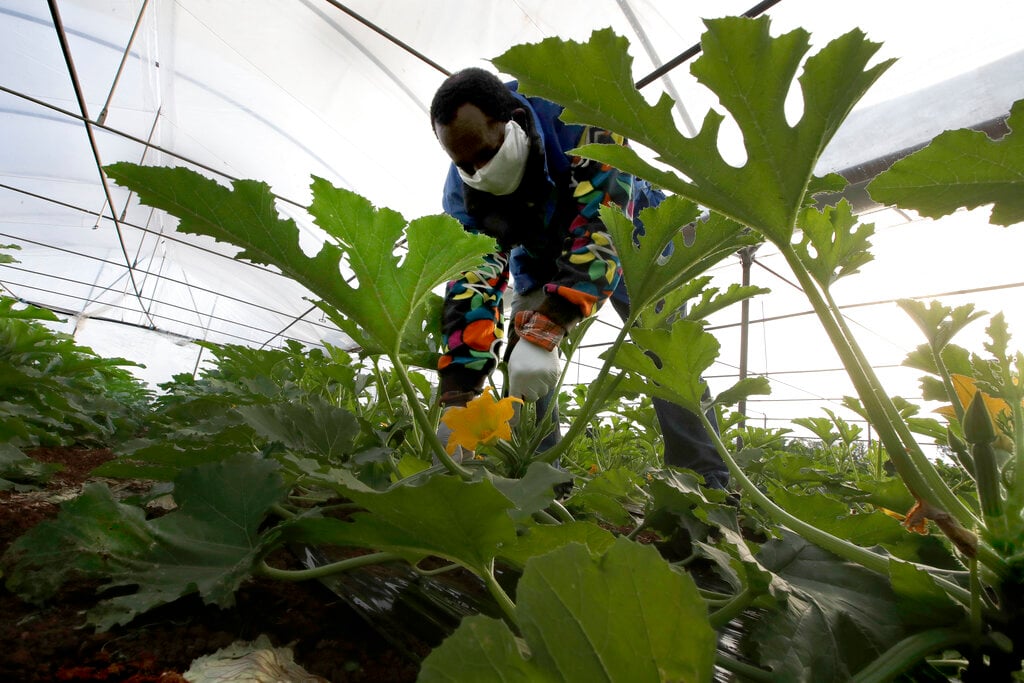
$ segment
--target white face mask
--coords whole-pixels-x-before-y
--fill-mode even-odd
[[[506,123],[504,142],[495,155],[472,175],[466,174],[461,168],[457,170],[465,183],[474,189],[496,195],[508,195],[515,191],[523,178],[529,153],[529,136],[515,121],[511,120]]]

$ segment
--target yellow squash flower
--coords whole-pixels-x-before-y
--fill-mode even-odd
[[[957,374],[952,374],[951,379],[961,405],[966,409],[978,390],[974,379],[968,376]],[[982,392],[983,398],[987,411],[994,421],[1000,413],[1010,413],[1009,405],[1002,399],[990,396]],[[954,407],[950,405],[937,408],[936,412],[951,420],[956,418]]]
[[[464,450],[474,451],[480,444],[487,445],[499,439],[511,440],[511,430],[510,421],[515,413],[514,402],[523,403],[521,399],[511,397],[498,400],[494,398],[492,390],[489,386],[484,393],[467,403],[464,408],[456,407],[445,412],[441,420],[453,431],[446,445],[446,450],[449,455],[453,454],[460,445]]]

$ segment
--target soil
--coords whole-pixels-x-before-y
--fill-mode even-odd
[[[264,633],[275,647],[293,647],[295,662],[308,672],[331,682],[415,681],[419,665],[414,646],[396,644],[383,637],[345,601],[318,582],[292,583],[268,580],[250,580],[236,595],[236,604],[231,610],[204,605],[198,597],[185,598],[147,613],[128,624],[100,634],[86,624],[84,612],[96,603],[95,583],[69,584],[44,607],[27,603],[0,587],[0,681],[24,683],[39,681],[99,681],[141,683],[179,683],[194,660],[239,640],[252,641]],[[57,515],[60,500],[74,496],[97,465],[113,457],[108,450],[40,449],[29,454],[38,460],[64,464],[43,490],[26,493],[0,492],[0,554],[31,526]],[[139,482],[108,482],[113,486],[146,488]],[[431,647],[421,643],[419,651],[425,654]]]

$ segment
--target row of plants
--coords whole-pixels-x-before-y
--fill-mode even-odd
[[[493,63],[519,80],[521,90],[565,104],[564,119],[612,129],[654,151],[658,167],[625,148],[591,144],[578,152],[648,179],[672,193],[663,204],[642,214],[646,234],[637,245],[630,219],[607,207],[601,214],[619,250],[633,311],[594,382],[562,397],[567,433],[555,448],[535,453],[546,426],[525,405],[513,430],[514,406],[488,392],[452,419],[459,443],[475,445],[479,459],[456,463],[435,436],[438,417],[430,382],[416,369],[434,367],[439,284],[478,263],[495,245],[442,215],[407,220],[316,177],[308,212],[328,239],[313,257],[300,249],[296,224],[278,214],[268,185],[247,179],[225,186],[185,169],[114,164],[106,172],[145,204],[179,217],[179,230],[238,245],[240,258],[276,267],[315,294],[319,308],[363,348],[361,361],[334,350],[212,348],[219,364],[199,378],[177,377],[154,402],[143,437],[125,442],[103,474],[151,478],[173,493],[176,509],[153,519],[94,484],[50,522],[19,540],[2,559],[7,586],[29,599],[44,600],[72,576],[105,580],[90,622],[104,629],[191,592],[222,606],[250,576],[304,581],[376,563],[402,564],[424,573],[437,572],[437,560],[473,573],[490,594],[500,616],[470,616],[421,663],[420,680],[710,680],[715,671],[754,681],[1003,680],[1021,676],[1024,567],[1022,365],[1002,315],[991,316],[985,349],[973,352],[951,343],[956,333],[983,315],[972,307],[901,302],[925,340],[905,361],[922,372],[923,398],[949,404],[944,422],[923,416],[880,384],[829,291],[870,259],[871,225],[859,223],[846,202],[818,207],[816,195],[843,190],[843,178],[813,176],[816,160],[854,105],[890,62],[868,66],[879,46],[854,29],[807,58],[810,37],[801,29],[773,38],[766,18],[710,20],[692,73],[717,96],[744,136],[748,161],[739,168],[723,160],[716,145],[723,114],[712,111],[695,137],[678,133],[667,96],[650,106],[632,85],[627,41],[609,31],[595,32],[587,44],[556,40],[512,48]],[[771,241],[787,261],[847,369],[858,395],[845,400],[880,436],[875,450],[856,451],[854,430],[834,414],[801,422],[822,438],[822,448],[803,452],[781,432],[738,427],[730,406],[770,387],[764,378],[745,378],[705,402],[702,376],[718,356],[718,343],[702,324],[707,316],[764,291],[744,286],[709,287],[708,268],[761,239]],[[895,164],[868,187],[874,199],[932,216],[992,202],[992,222],[1008,225],[1024,219],[1018,197],[1024,160],[1016,132],[996,142],[977,132],[946,132],[924,150]],[[740,498],[704,488],[696,474],[660,467],[652,419],[641,397],[654,394],[701,414],[716,410],[722,429],[715,444],[728,465]],[[275,550],[293,545],[357,549],[359,554],[309,569],[289,570],[267,563]],[[801,67],[802,117],[790,124],[782,107]],[[920,445],[933,441],[949,449],[950,463],[929,460]],[[678,228],[696,220],[704,206],[712,214],[685,243]],[[577,485],[565,502],[552,495],[571,473]],[[1013,130],[1024,120],[1024,104],[1017,103],[1007,123]],[[572,356],[586,327],[581,325],[562,350]],[[688,313],[679,319],[664,315],[685,301]]]
[[[0,491],[31,487],[54,473],[56,466],[40,462],[25,454],[33,449],[71,445],[102,446],[138,432],[148,412],[151,393],[129,370],[136,364],[124,359],[103,358],[87,347],[77,344],[71,335],[55,332],[46,325],[59,322],[59,318],[50,311],[22,304],[9,297],[0,297]],[[12,254],[0,252],[0,263],[16,261]],[[0,249],[17,250],[16,245],[0,245]]]

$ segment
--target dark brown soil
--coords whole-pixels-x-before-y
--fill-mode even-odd
[[[296,584],[255,579],[238,591],[236,607],[224,610],[205,605],[197,598],[187,598],[142,615],[128,625],[100,634],[85,625],[84,611],[95,604],[95,585],[69,585],[47,606],[30,605],[0,587],[0,681],[24,683],[39,681],[100,681],[142,683],[174,683],[186,680],[181,676],[196,658],[209,654],[238,640],[251,641],[265,633],[276,647],[293,646],[296,662],[309,672],[332,682],[377,681],[414,681],[420,664],[384,639],[339,597],[317,582]],[[38,460],[63,463],[66,467],[51,480],[44,491],[25,493],[0,492],[0,554],[30,527],[57,514],[59,499],[79,491],[92,469],[112,456],[108,450],[43,449],[30,453]]]

